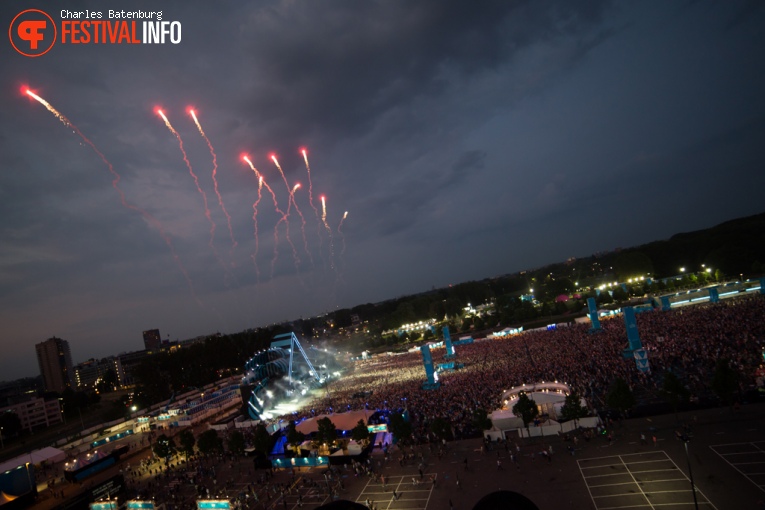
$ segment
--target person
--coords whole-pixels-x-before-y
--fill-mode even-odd
[[[497,470],[499,471],[503,470],[502,465],[501,459],[498,458],[496,462],[497,464]]]

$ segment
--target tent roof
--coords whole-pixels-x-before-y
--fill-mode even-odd
[[[45,461],[57,462],[65,459],[66,455],[65,452],[59,449],[51,447],[47,447],[42,449],[27,453],[6,461],[0,464],[0,473],[17,467],[22,466],[31,461],[34,464],[39,464]]]
[[[309,434],[318,431],[318,427],[317,420],[328,417],[333,423],[338,430],[351,430],[358,424],[359,419],[367,424],[367,415],[372,414],[368,411],[351,411],[349,412],[329,415],[323,414],[308,419],[296,425],[296,430],[305,434]]]

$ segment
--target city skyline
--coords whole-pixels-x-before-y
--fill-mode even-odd
[[[624,246],[632,246],[762,212],[757,193],[765,186],[761,142],[765,134],[765,63],[762,58],[764,5],[753,1],[677,4],[468,2],[299,3],[271,1],[239,6],[137,1],[130,9],[162,12],[163,20],[182,23],[182,41],[163,45],[57,45],[40,58],[23,57],[3,42],[0,148],[3,243],[0,252],[1,373],[6,381],[35,373],[34,345],[54,336],[70,341],[78,361],[142,349],[142,332],[154,327],[172,340],[239,331],[507,273]],[[27,88],[69,119],[86,141],[25,92]],[[27,5],[15,0],[0,6],[6,25]],[[71,11],[104,10],[96,1],[72,1],[62,7]],[[178,139],[189,156],[185,164]],[[247,154],[257,173],[242,158]]]

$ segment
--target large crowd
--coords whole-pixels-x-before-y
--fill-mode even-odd
[[[637,396],[657,396],[666,370],[673,371],[694,397],[708,395],[717,359],[728,359],[740,374],[742,387],[754,383],[756,370],[762,365],[765,346],[765,299],[761,296],[749,296],[741,299],[685,307],[668,311],[649,311],[637,315],[638,331],[650,363],[650,372],[639,372],[634,359],[625,359],[622,354],[628,344],[623,318],[619,316],[602,321],[602,331],[592,334],[589,322],[551,330],[531,331],[504,339],[479,341],[457,346],[457,360],[465,368],[440,374],[440,389],[424,390],[425,373],[420,352],[376,356],[370,359],[355,362],[351,373],[331,384],[328,389],[296,413],[281,418],[297,420],[319,414],[365,409],[376,410],[407,408],[415,418],[414,422],[424,434],[429,422],[441,417],[452,423],[458,436],[470,430],[476,409],[490,411],[500,408],[503,392],[515,386],[555,380],[566,383],[596,409],[605,408],[605,395],[616,378],[625,379]],[[434,363],[438,364],[444,349],[433,350]]]

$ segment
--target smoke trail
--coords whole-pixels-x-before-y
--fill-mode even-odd
[[[146,211],[128,202],[123,191],[119,186],[121,176],[116,171],[111,163],[92,141],[85,136],[69,119],[55,109],[52,105],[42,98],[31,91],[27,89],[25,93],[39,102],[59,120],[67,127],[71,129],[98,155],[113,176],[112,187],[118,192],[122,206],[138,213],[151,225],[157,229],[168,247],[177,266],[183,275],[194,299],[200,307],[204,307],[196,292],[192,281],[178,254],[177,253],[170,237],[167,233],[162,223]]]

